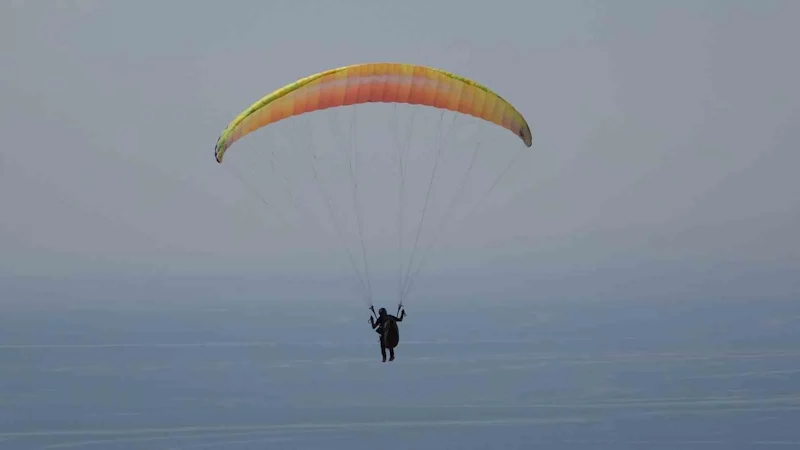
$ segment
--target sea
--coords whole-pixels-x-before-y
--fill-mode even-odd
[[[800,448],[800,301],[726,299],[530,300],[476,299],[468,302],[421,300],[407,304],[395,361],[382,363],[377,336],[368,323],[369,311],[357,301],[190,299],[150,301],[5,301],[0,304],[0,449],[173,449],[398,449],[718,449]]]

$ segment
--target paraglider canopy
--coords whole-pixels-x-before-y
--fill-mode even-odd
[[[337,68],[315,74],[286,85],[263,97],[237,116],[220,135],[215,148],[215,158],[220,164],[226,150],[235,142],[250,133],[262,127],[296,115],[334,107],[373,102],[418,104],[458,112],[480,118],[508,129],[520,137],[528,148],[532,145],[531,131],[523,116],[508,102],[486,87],[472,80],[439,69],[416,65],[397,63],[368,63]]]

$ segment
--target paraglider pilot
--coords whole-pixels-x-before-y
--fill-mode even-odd
[[[399,317],[387,314],[386,308],[380,308],[377,320],[370,316],[370,323],[372,327],[380,336],[379,340],[381,347],[383,362],[386,362],[386,349],[388,349],[390,354],[389,362],[395,360],[394,349],[399,344],[399,330],[396,322],[401,322],[406,314],[404,308]]]

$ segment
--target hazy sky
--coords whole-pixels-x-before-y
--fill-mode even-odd
[[[211,153],[219,133],[235,115],[263,94],[316,71],[359,62],[396,61],[435,66],[457,72],[491,86],[520,110],[533,129],[533,144],[505,179],[495,211],[462,231],[454,246],[437,261],[514,267],[559,289],[548,273],[616,273],[630,282],[637,267],[664,267],[712,284],[744,283],[737,273],[756,273],[779,294],[797,293],[796,271],[800,266],[800,152],[800,64],[797,57],[799,3],[795,1],[483,1],[177,1],[8,1],[0,3],[0,126],[4,144],[0,150],[0,272],[1,276],[163,273],[190,274],[337,269],[330,260],[293,250],[313,248],[310,231],[271,230],[265,223],[265,211],[233,176],[214,161]],[[487,130],[488,142],[509,158],[519,148],[514,136]],[[366,220],[372,250],[381,248],[383,227],[397,223],[392,213],[383,226]],[[243,150],[261,148],[275,140],[264,133],[241,140]],[[386,197],[389,213],[397,204],[396,191],[372,189],[372,198]],[[359,127],[366,139],[385,138],[386,129]],[[407,182],[425,187],[425,172]],[[377,262],[375,271],[395,267]]]

